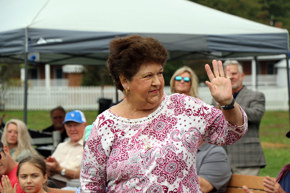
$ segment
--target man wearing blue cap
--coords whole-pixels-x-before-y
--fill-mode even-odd
[[[66,182],[70,179],[74,179],[79,178],[79,174],[80,168],[83,152],[83,137],[84,131],[87,125],[86,119],[82,111],[77,110],[73,110],[75,111],[68,112],[65,117],[64,124],[67,133],[70,139],[67,141],[59,144],[53,154],[46,159],[46,162],[49,176],[60,186],[65,186]]]

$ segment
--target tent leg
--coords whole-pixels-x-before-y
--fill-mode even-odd
[[[24,81],[24,116],[23,120],[26,125],[27,123],[27,99],[28,95],[27,97],[28,93],[28,61],[27,59],[28,55],[26,52],[24,57],[25,57],[24,63],[25,67],[24,67],[25,69],[24,78],[25,76]]]
[[[256,59],[252,59],[251,65],[252,75],[252,90],[254,90],[255,92],[256,88],[257,80],[256,65]]]
[[[289,70],[289,57],[287,53],[286,56],[286,65],[287,79],[288,96],[288,107],[289,121],[290,123],[290,85]]]
[[[254,57],[255,63],[255,70],[256,68],[255,73],[256,73],[255,76],[255,90],[257,90],[259,82],[258,79],[258,77],[260,73],[260,67],[256,56]]]

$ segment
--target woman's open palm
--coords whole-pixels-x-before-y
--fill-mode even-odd
[[[205,65],[205,69],[207,73],[209,79],[210,80],[205,82],[208,86],[212,96],[216,102],[220,104],[221,105],[226,105],[231,103],[232,101],[232,87],[230,77],[230,73],[228,68],[227,68],[225,73],[223,67],[223,66],[221,61],[212,60],[213,72],[211,69],[209,65],[207,64]]]

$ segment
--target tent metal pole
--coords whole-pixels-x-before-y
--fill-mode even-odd
[[[26,27],[25,30],[25,44],[24,63],[25,73],[24,84],[24,116],[23,120],[26,125],[27,125],[27,105],[28,89],[28,32]]]
[[[255,70],[256,68],[255,74],[256,72],[255,77],[255,92],[257,90],[259,82],[258,81],[258,77],[260,73],[260,66],[258,62],[256,55],[254,58],[255,62],[255,67],[256,65]]]
[[[289,121],[290,123],[290,85],[289,70],[289,57],[287,52],[285,59],[286,57],[286,65],[287,79],[288,96],[288,109]]]
[[[27,59],[28,55],[26,52],[24,55],[25,59],[25,63],[24,65],[25,69],[25,73],[23,74],[25,74],[24,87],[24,117],[23,119],[25,124],[27,124],[27,103],[28,87],[28,77],[27,79],[28,73],[28,61]]]
[[[256,88],[257,80],[256,75],[257,77],[256,68],[256,61],[254,57],[251,61],[251,65],[252,75],[252,81],[251,79],[252,83],[252,90],[254,90],[255,92]]]

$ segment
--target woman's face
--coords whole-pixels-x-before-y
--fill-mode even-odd
[[[180,74],[177,76],[181,76],[182,78],[182,79],[178,81],[179,80],[173,80],[175,81],[174,83],[176,92],[179,93],[189,95],[189,93],[191,85],[191,77],[189,73],[188,72],[184,72]],[[185,82],[183,78],[184,78],[186,77],[190,78],[190,81],[189,82]]]
[[[46,174],[45,177],[42,172],[39,168],[28,162],[27,162],[23,164],[22,165],[19,171],[18,180],[23,191],[27,193],[36,193],[43,192],[43,186],[45,183],[47,179],[47,178]]]
[[[147,109],[153,108],[157,106],[161,103],[163,96],[164,83],[163,72],[163,68],[160,64],[154,63],[148,63],[142,65],[139,70],[132,78],[132,80],[127,82],[128,86],[123,88],[129,88],[129,92],[127,98],[136,104],[137,104]]]
[[[8,145],[13,145],[17,144],[18,134],[18,130],[17,126],[13,123],[10,123],[7,128],[6,138]]]

